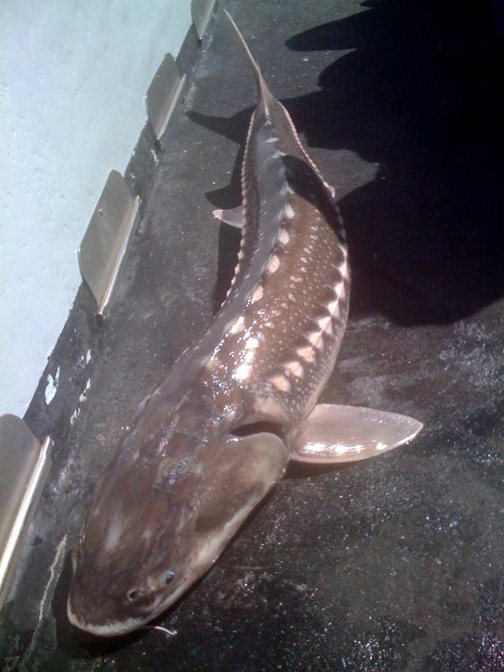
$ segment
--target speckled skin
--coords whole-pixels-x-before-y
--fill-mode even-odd
[[[144,402],[102,480],[73,554],[73,576],[68,605],[69,618],[76,626],[98,635],[118,635],[139,627],[174,603],[190,584],[210,568],[252,509],[284,474],[299,422],[310,412],[331,374],[347,320],[350,282],[342,224],[333,195],[301,145],[286,109],[272,96],[256,68],[261,100],[251,120],[243,166],[244,227],[238,266],[227,300],[203,337],[179,359],[165,382]]]

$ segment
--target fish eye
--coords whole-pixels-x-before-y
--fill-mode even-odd
[[[164,574],[162,578],[162,582],[165,586],[169,584],[173,579],[175,575],[173,571],[169,570],[164,573]]]

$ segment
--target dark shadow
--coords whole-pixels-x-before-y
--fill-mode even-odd
[[[237,256],[240,246],[241,230],[226,224],[221,224],[219,232],[219,264],[217,278],[214,293],[213,311],[214,315],[218,312],[226,296],[234,275],[234,271],[237,261]]]
[[[243,161],[244,149],[249,122],[253,109],[249,108],[231,117],[223,118],[207,115],[191,110],[187,112],[188,118],[195,123],[236,143],[240,148],[233,167],[230,182],[226,187],[209,192],[205,194],[214,207],[220,209],[227,209],[235,207],[241,203],[241,166]]]
[[[370,9],[342,21],[326,24],[291,38],[286,45],[298,51],[355,49],[324,70],[319,80],[322,90],[287,103],[299,130],[303,132],[310,146],[349,150],[380,167],[374,180],[348,194],[341,203],[348,229],[354,273],[353,314],[385,313],[392,320],[403,325],[452,322],[474,313],[500,297],[504,288],[503,235],[499,213],[503,211],[502,166],[504,101],[503,66],[504,42],[492,20],[491,2],[462,3],[378,1],[361,3]]]
[[[336,150],[330,155],[323,155],[320,167],[327,180],[344,183],[347,194],[339,201],[348,231],[353,273],[352,315],[383,314],[399,325],[451,323],[475,313],[501,296],[504,288],[504,234],[500,213],[504,211],[502,161],[504,104],[503,39],[492,20],[491,2],[460,6],[454,3],[378,0],[362,3],[363,11],[346,19],[326,24],[289,38],[286,46],[301,51],[354,49],[327,67],[319,77],[320,91],[283,101],[309,147]],[[190,112],[191,119],[243,145],[250,111],[245,111],[225,120]],[[216,207],[234,207],[240,199],[239,174],[243,152],[237,157],[230,186],[206,195]],[[337,150],[345,150],[376,166],[374,180],[350,175],[353,168],[338,158]],[[231,255],[223,254],[222,286],[232,275],[229,265]],[[222,248],[229,243],[222,234]]]
[[[229,139],[238,144],[240,148],[233,167],[229,184],[225,187],[206,193],[206,197],[215,209],[227,210],[238,206],[241,202],[241,167],[243,160],[246,136],[252,110],[249,108],[229,118],[221,118],[199,113],[193,110],[187,111],[187,116],[195,123]],[[218,274],[213,299],[213,314],[215,315],[221,307],[231,283],[234,273],[241,236],[241,230],[226,224],[221,224],[219,229]]]
[[[319,476],[344,470],[358,465],[358,462],[355,462],[343,464],[316,464],[294,461],[290,461],[288,464],[284,479],[291,480],[296,480],[316,477]]]
[[[202,114],[191,109],[186,115],[194,122],[237,143],[240,148],[233,167],[229,184],[225,187],[205,193],[206,197],[215,209],[227,210],[238,206],[241,202],[241,169],[248,126],[253,108],[249,108],[230,118],[220,118]],[[213,315],[217,313],[225,298],[234,274],[241,237],[241,230],[226,224],[221,224],[219,231],[218,271],[213,300]]]

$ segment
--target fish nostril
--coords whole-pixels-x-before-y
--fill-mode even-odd
[[[141,588],[133,588],[127,592],[126,597],[129,602],[134,602],[138,600],[143,594],[143,592]]]

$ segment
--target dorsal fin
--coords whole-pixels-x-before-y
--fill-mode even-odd
[[[236,23],[226,9],[222,9],[228,18],[236,33],[245,52],[253,71],[258,90],[259,100],[259,105],[268,120],[270,117],[270,109],[271,103],[276,100],[268,88],[262,75],[261,71]]]

